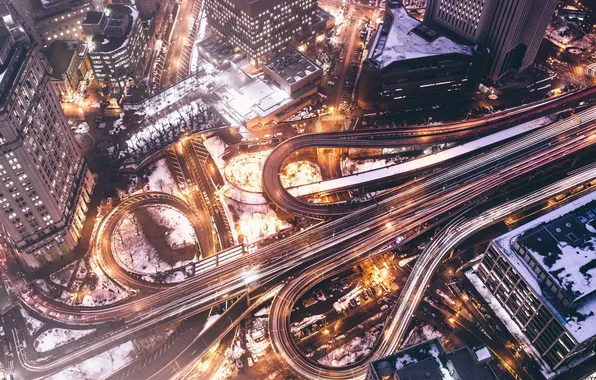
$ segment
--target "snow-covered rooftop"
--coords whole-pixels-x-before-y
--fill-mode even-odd
[[[290,49],[280,56],[267,63],[266,68],[277,75],[284,81],[290,84],[293,84],[302,80],[322,70],[318,66],[306,57],[296,50]]]
[[[380,64],[381,69],[396,61],[455,53],[468,55],[472,55],[473,47],[457,43],[442,35],[438,35],[434,30],[411,17],[403,6],[397,6],[389,9],[391,13],[390,17],[386,17],[385,22],[391,22],[391,25],[381,24],[378,31],[368,57],[376,59]],[[427,38],[422,37],[424,34]]]
[[[482,380],[495,380],[494,374],[487,365],[475,363],[467,346],[446,355],[439,338],[435,338],[406,348],[392,355],[376,360],[371,363],[377,378],[392,378],[397,373],[397,378],[410,379],[451,380],[455,378]],[[448,368],[455,369],[456,374],[452,374]]]
[[[106,9],[104,13],[107,17],[129,17],[130,19],[124,36],[108,36],[104,34],[95,35],[92,39],[93,42],[90,51],[92,53],[111,53],[126,46],[129,42],[131,36],[139,17],[139,13],[135,6],[123,4],[110,4]],[[91,12],[95,14],[99,12]],[[110,14],[113,16],[108,16]]]
[[[234,116],[237,115],[243,119],[239,121],[248,121],[258,117],[265,117],[275,113],[282,107],[288,104],[292,99],[286,92],[278,88],[267,83],[259,78],[239,89],[228,88],[224,91],[220,91],[221,96]]]
[[[592,297],[596,292],[596,280],[592,280],[596,272],[596,229],[596,191],[589,194],[515,229],[493,241],[511,264],[534,291],[550,308],[576,340],[580,343],[596,335],[596,297]],[[553,283],[562,289],[565,294],[572,296],[571,301],[578,305],[572,314],[554,307],[550,300],[552,296],[546,296],[535,273],[524,259],[516,250],[514,245],[518,245],[526,250],[531,257],[547,274]]]
[[[492,355],[489,350],[487,346],[483,346],[473,351],[478,361],[481,361],[492,358]]]

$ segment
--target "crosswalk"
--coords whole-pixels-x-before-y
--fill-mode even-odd
[[[167,163],[171,173],[175,176],[175,180],[180,188],[180,185],[183,184],[186,186],[187,180],[185,177],[184,172],[182,168],[174,147],[170,147],[166,149],[166,153]]]

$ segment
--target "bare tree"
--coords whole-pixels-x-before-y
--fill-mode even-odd
[[[157,180],[157,184],[161,192],[164,192],[164,186],[166,185],[165,181],[161,178],[160,178]]]

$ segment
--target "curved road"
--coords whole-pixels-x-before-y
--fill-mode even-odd
[[[308,262],[323,262],[329,258],[344,261],[358,249],[363,254],[394,240],[400,233],[413,225],[423,225],[441,216],[470,205],[479,195],[498,188],[511,180],[595,143],[593,123],[584,123],[580,127],[573,117],[545,127],[503,144],[498,147],[403,187],[399,192],[373,205],[336,220],[304,231],[254,253],[215,268],[200,276],[196,276],[181,284],[167,288],[155,294],[101,310],[74,310],[65,306],[59,309],[43,310],[38,302],[26,294],[20,295],[24,304],[48,318],[74,324],[90,324],[121,320],[127,326],[93,345],[82,348],[51,363],[29,365],[28,370],[41,372],[59,368],[114,341],[151,327],[157,322],[206,308],[237,296],[246,290],[246,284],[253,282],[265,283],[272,280],[278,281],[281,276]],[[596,115],[596,106],[588,111]]]
[[[407,128],[396,128],[377,130],[356,130],[302,135],[286,140],[275,148],[268,157],[263,168],[263,187],[265,192],[275,204],[289,213],[299,215],[316,218],[346,215],[363,206],[363,204],[331,203],[309,203],[293,196],[284,187],[281,181],[280,172],[286,159],[293,153],[302,149],[317,147],[339,148],[344,147],[359,147],[376,148],[402,146],[427,146],[440,143],[467,140],[503,129],[513,124],[519,124],[530,117],[534,118],[552,112],[553,108],[562,106],[572,102],[591,97],[596,93],[596,87],[558,98],[552,99],[544,103],[530,105],[482,119],[450,124]]]
[[[384,329],[371,354],[357,363],[344,367],[335,368],[324,366],[305,357],[295,345],[289,326],[291,312],[297,300],[315,284],[345,269],[338,269],[336,261],[324,262],[313,267],[285,286],[278,294],[271,307],[269,315],[269,331],[274,331],[271,335],[274,349],[296,374],[304,378],[331,379],[364,379],[370,362],[398,351],[407,329],[416,310],[436,269],[446,255],[467,239],[483,229],[526,207],[542,202],[578,185],[596,179],[596,164],[581,169],[566,178],[527,195],[488,210],[475,217],[461,216],[455,219],[438,235],[432,241],[419,257],[406,283],[402,289],[398,300],[385,324]]]

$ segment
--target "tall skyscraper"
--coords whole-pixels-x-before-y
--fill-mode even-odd
[[[291,43],[297,43],[307,39],[315,33],[310,29],[315,21],[316,5],[316,0],[205,0],[205,8],[209,26],[215,30],[226,42],[240,48],[251,57],[257,59],[263,57],[271,58]]]
[[[68,125],[49,80],[49,66],[43,56],[22,27],[21,22],[13,8],[4,3],[0,3],[0,109],[0,179],[3,185],[0,191],[0,221],[3,233],[7,233],[24,266],[33,269],[40,267],[44,262],[57,260],[75,247],[78,242],[94,181],[80,149]]]
[[[428,0],[424,22],[434,27],[446,29],[469,41],[486,46],[490,50],[491,60],[490,69],[488,76],[495,81],[499,79],[509,72],[518,72],[524,70],[533,63],[550,20],[553,15],[557,4],[557,0]]]

